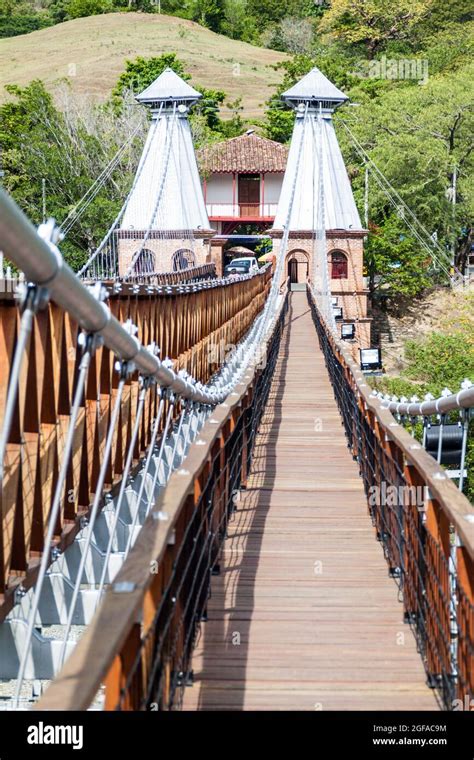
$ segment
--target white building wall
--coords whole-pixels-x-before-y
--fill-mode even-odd
[[[232,174],[214,174],[207,179],[206,190],[206,199],[208,203],[224,202],[232,203],[233,197],[233,187]]]
[[[233,206],[233,174],[213,174],[206,181],[206,205],[209,216],[239,216],[238,195],[238,176],[236,176],[235,199],[235,206]],[[260,182],[260,201],[263,205],[260,212],[265,216],[271,216],[275,214],[280,196],[284,173],[266,173],[264,177],[264,183]]]
[[[268,173],[264,175],[264,199],[265,203],[278,203],[280,195],[284,173]]]

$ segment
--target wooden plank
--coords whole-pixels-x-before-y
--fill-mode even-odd
[[[193,657],[194,686],[185,690],[184,709],[356,709],[437,709],[434,693],[425,685],[425,673],[410,629],[403,622],[403,606],[398,602],[396,585],[388,576],[387,565],[370,520],[362,481],[351,455],[304,293],[291,294],[291,306],[269,398],[260,426],[247,488],[243,491],[221,557],[221,575],[213,580],[207,620]]]

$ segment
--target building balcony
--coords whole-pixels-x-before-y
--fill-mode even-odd
[[[246,202],[244,203],[206,203],[207,213],[211,221],[229,221],[233,220],[252,221],[258,220],[269,221],[273,221],[277,208],[278,203],[252,203]]]

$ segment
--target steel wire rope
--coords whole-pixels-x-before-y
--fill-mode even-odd
[[[17,710],[31,647],[33,634],[42,590],[51,551],[54,534],[58,519],[62,494],[65,482],[74,440],[76,424],[84,392],[85,384],[96,339],[93,334],[84,335],[84,350],[81,358],[74,396],[70,414],[69,422],[61,466],[59,472],[49,516],[48,525],[31,607],[29,614],[26,642],[21,658],[13,700],[13,708]]]
[[[59,661],[59,668],[64,664],[69,635],[78,599],[84,571],[89,555],[96,520],[98,513],[111,453],[115,431],[120,411],[121,403],[126,380],[126,363],[123,367],[112,412],[104,448],[102,463],[100,469],[91,510],[89,515],[85,545],[82,551],[77,576],[75,581],[67,619],[63,633],[63,639]]]

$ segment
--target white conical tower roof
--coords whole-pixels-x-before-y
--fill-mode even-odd
[[[131,192],[120,226],[122,230],[146,231],[211,230],[204,201],[188,117],[188,105],[201,95],[171,70],[167,69],[142,93],[136,98],[142,102],[151,105],[154,114]]]
[[[294,105],[297,111],[287,165],[273,228],[281,231],[288,223],[290,232],[316,230],[321,224],[321,212],[318,215],[321,178],[324,186],[324,225],[326,230],[362,231],[362,226],[331,117],[332,108],[348,99],[318,69],[314,69],[282,96]]]
[[[170,68],[166,68],[158,78],[135,98],[141,103],[151,105],[155,103],[160,103],[176,101],[181,102],[196,102],[203,95],[193,88]]]
[[[336,107],[348,100],[348,97],[340,90],[316,67],[315,67],[293,86],[282,94],[282,99],[286,102],[295,105],[302,102],[327,103],[329,106]]]

